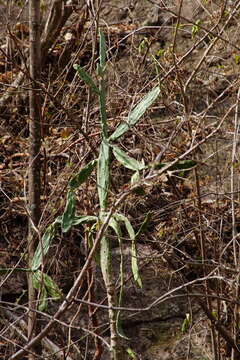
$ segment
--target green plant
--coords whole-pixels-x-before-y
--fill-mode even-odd
[[[110,154],[112,153],[119,163],[135,172],[132,178],[132,183],[140,177],[140,171],[145,168],[144,162],[140,162],[130,157],[117,146],[116,141],[134,126],[157,97],[161,89],[157,87],[150,91],[128,116],[128,121],[120,124],[110,136],[108,134],[108,126],[106,112],[106,48],[104,35],[100,32],[100,61],[97,68],[97,72],[99,77],[99,86],[97,86],[91,76],[87,73],[78,65],[74,65],[74,68],[82,79],[98,97],[100,110],[102,134],[102,140],[99,151],[99,158],[91,161],[77,174],[73,175],[68,185],[68,190],[65,209],[63,215],[57,218],[46,230],[36,250],[32,266],[32,270],[36,273],[34,285],[38,290],[41,286],[41,309],[45,308],[47,294],[50,294],[48,285],[50,279],[44,274],[40,276],[39,269],[54,237],[56,229],[60,226],[64,233],[68,232],[72,227],[81,224],[92,224],[91,236],[93,236],[93,231],[103,223],[108,215],[108,202],[110,187]],[[75,191],[85,182],[97,166],[97,189],[99,200],[100,209],[99,214],[95,216],[81,215],[76,215],[75,210]],[[120,294],[117,304],[113,294],[115,293],[111,262],[111,242],[106,232],[101,240],[100,251],[100,264],[108,296],[109,308],[121,303],[123,284],[123,268],[122,261],[120,267],[121,287]],[[108,227],[112,229],[116,234],[120,244],[122,240],[121,231],[121,224],[124,224],[132,244],[132,270],[134,278],[138,285],[142,287],[142,282],[140,276],[137,261],[137,251],[135,242],[136,234],[129,220],[122,214],[114,212],[109,222]],[[120,313],[110,308],[109,312],[111,336],[111,350],[113,354],[113,358],[116,358],[116,349],[117,345],[116,336],[116,331],[120,336],[124,336],[121,330],[120,321]],[[58,292],[56,288],[52,283],[50,286],[56,290],[53,295],[56,299]]]
[[[194,39],[196,34],[199,32],[200,28],[201,21],[199,18],[194,25],[192,27],[192,39]]]
[[[239,55],[237,54],[235,54],[234,57],[235,64],[238,65],[239,63]]]
[[[148,37],[144,37],[141,41],[138,48],[140,54],[141,53],[149,46],[149,42],[147,38]]]
[[[74,67],[80,77],[91,90],[98,96],[99,102],[101,126],[101,136],[102,140],[99,149],[99,154],[98,158],[91,161],[82,169],[76,174],[74,174],[69,182],[65,208],[63,215],[58,217],[46,230],[36,251],[33,261],[32,270],[38,272],[44,258],[48,251],[57,228],[61,227],[63,233],[67,233],[72,227],[80,225],[91,225],[89,235],[91,240],[90,243],[94,244],[94,235],[101,225],[106,223],[106,228],[101,238],[100,247],[100,265],[107,293],[109,309],[110,332],[111,334],[110,347],[112,359],[117,359],[118,355],[118,336],[126,338],[121,328],[120,317],[120,312],[114,309],[116,305],[120,306],[123,292],[124,277],[123,260],[120,261],[120,293],[118,301],[115,296],[116,291],[111,262],[112,258],[111,241],[109,235],[109,229],[112,229],[118,238],[120,249],[122,244],[122,239],[121,228],[123,224],[131,241],[131,260],[133,277],[137,284],[142,288],[142,283],[138,267],[137,256],[136,239],[144,230],[147,226],[151,217],[151,213],[147,214],[145,220],[140,228],[136,233],[128,218],[117,209],[111,210],[109,205],[111,156],[113,156],[122,166],[133,171],[129,186],[135,189],[141,178],[141,171],[159,166],[161,168],[167,164],[151,164],[145,165],[144,161],[139,161],[127,155],[118,145],[117,141],[121,138],[134,126],[135,126],[147,110],[157,98],[160,92],[160,87],[158,86],[151,90],[130,113],[126,122],[119,124],[113,133],[109,136],[109,131],[106,112],[106,47],[104,35],[100,32],[100,60],[97,67],[97,73],[99,82],[98,86],[92,77],[79,65],[75,64]],[[96,168],[97,175],[97,189],[99,204],[99,213],[95,215],[76,215],[76,203],[75,192],[86,181]],[[42,292],[43,294],[42,303],[45,295],[50,292],[46,288],[46,279],[44,274],[37,279],[38,283],[34,286],[39,288],[40,277],[44,284]],[[174,170],[188,168],[194,164],[183,161],[175,165]],[[58,291],[56,290],[53,295],[57,296]]]
[[[189,330],[191,324],[191,320],[190,315],[189,313],[186,313],[185,318],[182,324],[181,329],[182,332],[185,333]]]

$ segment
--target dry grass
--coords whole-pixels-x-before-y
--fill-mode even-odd
[[[143,19],[142,1],[131,9],[126,9],[127,18],[123,19],[121,24],[109,25],[119,20],[115,17],[124,6],[103,1],[103,7],[98,26],[94,26],[92,12],[84,13],[77,9],[63,29],[56,43],[49,53],[42,74],[42,115],[45,134],[42,149],[42,180],[43,184],[42,203],[43,212],[39,228],[41,232],[64,210],[66,187],[71,176],[96,154],[100,141],[99,111],[96,98],[75,75],[72,65],[77,62],[86,68],[94,77],[98,43],[96,37],[99,25],[105,33],[108,43],[108,91],[107,112],[111,130],[126,119],[129,112],[145,93],[160,82],[162,91],[161,96],[143,119],[119,145],[135,159],[144,159],[146,163],[157,161],[167,163],[187,153],[186,159],[197,160],[197,167],[189,173],[168,172],[160,176],[155,171],[154,176],[143,189],[143,195],[131,194],[122,206],[122,211],[134,222],[136,229],[142,223],[148,211],[154,212],[146,234],[138,241],[150,247],[164,258],[164,265],[167,270],[176,272],[184,287],[184,283],[213,275],[219,276],[218,280],[205,280],[188,287],[185,293],[190,303],[197,304],[201,301],[215,317],[219,327],[209,327],[216,344],[210,349],[206,346],[209,359],[228,359],[233,352],[222,330],[226,330],[235,343],[239,343],[238,335],[239,319],[239,245],[238,241],[239,223],[239,170],[238,147],[239,56],[240,50],[238,46],[240,3],[227,1],[197,1],[197,7],[189,8],[182,0],[183,19],[170,2],[161,2],[161,12],[153,28],[149,19]],[[2,265],[14,266],[19,259],[19,253],[24,252],[25,236],[19,237],[26,230],[28,118],[27,90],[29,82],[26,71],[25,81],[9,99],[2,113],[0,152],[1,163],[1,233]],[[82,229],[75,229],[67,238],[58,233],[45,266],[65,292],[84,262],[85,254],[79,243],[83,236]],[[22,29],[11,23],[2,29],[0,61],[0,96],[4,96],[7,89],[19,72],[21,63],[27,63],[28,30],[24,21]],[[78,193],[78,214],[92,214],[97,210],[94,175]],[[131,173],[113,162],[112,200],[129,185]],[[55,339],[63,347],[70,345],[67,341],[58,334]],[[5,339],[6,343],[6,360],[14,350]],[[152,1],[147,4],[146,15],[151,7],[157,9],[157,4]],[[10,293],[15,293],[13,288],[3,294],[10,303]],[[9,14],[20,14],[21,10],[12,7]],[[66,37],[71,31],[74,35],[68,43]],[[193,318],[192,328],[194,333],[197,319]],[[75,360],[73,347],[69,346],[71,356]],[[86,348],[83,340],[79,345],[79,349]],[[5,323],[1,331],[8,331]],[[156,272],[158,267],[149,262]],[[6,57],[9,44],[11,52]],[[203,142],[213,132],[213,137]],[[25,265],[24,255],[20,264]],[[73,313],[79,311],[76,304]],[[83,285],[82,294],[86,291]]]

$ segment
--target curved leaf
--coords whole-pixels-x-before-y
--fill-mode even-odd
[[[81,66],[77,64],[74,64],[73,67],[77,72],[78,74],[81,78],[95,93],[99,95],[100,93],[99,89],[98,88],[94,82],[91,76],[81,68]]]
[[[53,300],[60,300],[62,293],[56,282],[48,275],[46,274],[44,274],[44,284],[46,288],[48,294],[52,299]]]
[[[33,285],[36,290],[40,290],[40,300],[38,306],[38,310],[42,311],[46,310],[48,305],[48,299],[50,296],[52,300],[59,300],[61,297],[61,290],[51,277],[44,273],[38,270],[39,271],[34,272],[33,277]]]
[[[140,181],[140,175],[139,171],[136,171],[131,177],[131,185],[132,185]]]
[[[119,138],[120,137],[139,121],[139,120],[146,111],[152,104],[156,99],[160,92],[160,88],[161,87],[157,86],[146,95],[144,97],[141,101],[128,116],[128,120],[125,122],[120,124],[114,132],[109,138],[109,140],[113,141]]]
[[[116,330],[118,335],[122,338],[127,339],[125,340],[130,340],[130,338],[125,335],[127,334],[125,334],[122,326],[122,322],[120,317],[121,315],[120,311],[118,311],[116,319]]]
[[[58,217],[55,221],[55,222],[48,226],[43,236],[42,237],[41,242],[39,242],[32,261],[32,265],[31,269],[34,271],[38,269],[41,266],[44,255],[46,255],[50,247],[51,242],[55,235],[56,228],[60,225],[62,221],[62,217]]]
[[[84,215],[82,216],[75,216],[73,221],[72,224],[73,226],[78,225],[83,223],[96,222],[98,221],[98,217],[96,216]]]
[[[116,159],[125,167],[134,171],[139,171],[145,168],[145,164],[136,160],[136,159],[130,157],[122,150],[116,146],[113,146],[113,153]]]
[[[137,257],[136,238],[134,230],[129,220],[124,215],[120,214],[114,214],[114,216],[117,220],[122,221],[124,222],[125,226],[130,238],[132,241],[132,247],[131,251],[132,263],[132,271],[134,279],[138,284],[141,288],[142,286],[142,281],[140,275],[138,266]]]
[[[121,229],[118,223],[114,217],[112,217],[109,222],[109,226],[113,229],[117,236],[118,238],[120,244],[121,242],[122,235],[121,233]]]
[[[122,246],[122,236],[121,229],[117,221],[114,217],[112,217],[109,222],[109,226],[114,230],[118,238],[120,249],[120,275],[120,290],[118,302],[118,306],[121,306],[122,302],[123,293],[124,281],[123,261]],[[129,340],[129,339],[125,334],[122,327],[121,320],[121,312],[119,311],[117,312],[116,321],[116,329],[119,336],[125,339]]]
[[[77,188],[86,181],[94,169],[97,163],[97,159],[90,161],[79,173],[73,176],[68,185],[69,186],[71,190],[75,190]]]

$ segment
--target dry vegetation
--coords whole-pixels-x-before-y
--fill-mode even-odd
[[[50,4],[42,2],[42,32],[43,68],[39,85],[41,89],[42,142],[41,153],[42,214],[38,230],[40,235],[65,209],[68,180],[89,162],[98,156],[101,134],[97,96],[80,80],[72,66],[78,62],[97,82],[96,65],[98,58],[98,30],[103,30],[107,43],[107,114],[110,131],[114,131],[119,123],[126,121],[128,114],[147,92],[157,85],[161,86],[161,94],[137,125],[119,142],[119,146],[132,157],[152,165],[151,169],[143,170],[138,189],[131,189],[131,171],[123,168],[115,159],[111,164],[111,191],[109,208],[117,202],[119,211],[131,220],[136,232],[149,215],[147,227],[138,239],[140,271],[143,279],[143,288],[139,290],[132,280],[129,263],[129,238],[123,231],[123,248],[119,249],[117,240],[112,233],[114,272],[118,272],[119,255],[122,250],[126,268],[123,306],[134,308],[144,308],[144,311],[123,311],[123,329],[131,340],[122,340],[123,358],[144,359],[240,359],[239,318],[240,215],[239,210],[239,72],[240,56],[239,37],[240,1],[221,0],[171,1],[91,1],[87,3],[74,1],[70,16],[60,29],[52,43],[47,43],[45,23],[49,13]],[[0,1],[1,10],[0,71],[0,106],[1,110],[0,165],[1,176],[0,207],[0,267],[12,270],[1,275],[1,359],[8,359],[27,343],[26,330],[27,304],[25,272],[17,272],[14,268],[27,268],[26,255],[26,242],[28,214],[28,170],[29,124],[28,91],[29,87],[27,1],[9,1],[7,5]],[[71,359],[109,359],[106,344],[109,340],[109,327],[106,309],[96,306],[107,305],[100,269],[92,263],[71,305],[42,341],[43,354],[35,357],[44,359],[51,358]],[[65,297],[73,285],[87,258],[88,231],[81,225],[64,234],[58,230],[44,264],[44,271],[54,279]],[[97,215],[99,210],[95,172],[77,192],[77,214]],[[160,335],[151,335],[147,342],[137,325],[164,321],[171,334],[163,346]],[[39,312],[40,329],[45,327],[62,303],[49,300],[48,309]],[[176,317],[179,330],[185,319],[185,331],[173,345],[170,339],[174,331],[172,322]],[[175,168],[185,160],[193,160],[196,165],[186,171]],[[170,307],[161,314],[160,309],[168,303]],[[119,281],[116,276],[115,291],[119,291]],[[174,306],[182,310],[174,313]]]

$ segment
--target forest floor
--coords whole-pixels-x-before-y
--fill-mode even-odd
[[[234,243],[232,239],[233,211],[235,230],[239,231],[240,218],[238,213],[239,163],[237,152],[238,143],[239,57],[239,9],[229,1],[224,9],[221,1],[200,1],[184,2],[179,25],[177,2],[169,1],[167,6],[160,9],[150,1],[112,1],[103,1],[99,24],[106,37],[108,52],[108,89],[107,112],[110,131],[127,118],[128,114],[147,92],[160,83],[162,93],[143,118],[120,143],[122,149],[137,160],[144,159],[145,163],[153,163],[159,154],[164,165],[186,154],[181,160],[194,160],[198,165],[185,171],[168,171],[143,186],[140,193],[132,193],[120,209],[131,221],[136,232],[150,213],[151,219],[146,230],[138,240],[138,256],[143,285],[141,289],[132,281],[129,240],[125,233],[122,252],[125,269],[125,286],[122,306],[146,309],[130,315],[124,311],[122,318],[122,327],[129,340],[123,339],[123,346],[126,350],[124,359],[186,360],[213,359],[210,343],[209,320],[195,297],[191,293],[205,292],[205,282],[199,280],[212,275],[227,279],[217,286],[214,277],[208,283],[213,300],[210,306],[213,314],[217,307],[215,294],[231,300],[235,291],[231,285],[235,280]],[[42,168],[42,215],[39,227],[41,234],[64,211],[68,182],[72,176],[98,153],[101,133],[97,98],[89,93],[73,70],[72,63],[79,63],[94,74],[95,62],[91,21],[78,9],[65,27],[48,56],[43,70],[42,81],[44,88],[42,112],[44,137],[41,150]],[[28,228],[27,194],[29,118],[27,98],[28,82],[27,78],[2,109],[0,131],[0,170],[1,174],[0,211],[0,268],[26,268],[26,244]],[[86,258],[84,244],[86,233],[81,225],[66,234],[58,232],[51,246],[45,266],[46,270],[66,296]],[[48,335],[60,347],[68,346],[71,359],[93,358],[93,343],[80,328],[91,328],[87,306],[75,306],[65,314],[62,321],[77,326],[72,331],[67,327],[58,328]],[[27,48],[28,30],[25,15],[21,15],[18,22],[11,23],[12,64],[6,66],[6,25],[2,29],[0,61],[0,100],[19,72],[19,63]],[[21,272],[13,272],[1,276],[2,303],[26,305],[27,277]],[[94,215],[99,211],[95,175],[77,191],[77,214]],[[112,199],[123,191],[130,183],[131,171],[112,161]],[[94,302],[104,303],[105,292],[100,271],[97,264],[94,268],[95,287]],[[117,241],[112,235],[114,273],[119,272],[120,252]],[[4,339],[1,354],[3,359],[8,359],[17,346]],[[230,358],[228,346],[221,340],[222,360]],[[107,311],[99,309],[98,323],[107,323]],[[51,300],[47,312],[54,314],[60,303]],[[7,332],[7,316],[5,312],[1,330]],[[67,35],[71,32],[75,37],[71,44],[67,43]],[[104,329],[101,335],[108,342],[110,333]],[[87,279],[80,290],[82,297],[86,293]],[[227,311],[230,319],[234,311],[231,303]],[[23,340],[19,334],[15,339],[19,344]],[[104,351],[103,360],[108,359],[108,354]],[[79,18],[84,26],[79,30]],[[82,133],[82,129],[87,135],[87,142]],[[217,302],[219,312],[224,312]],[[229,319],[226,328],[231,325]]]

